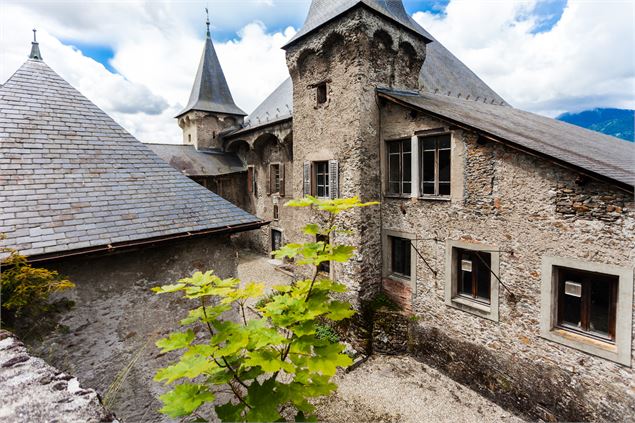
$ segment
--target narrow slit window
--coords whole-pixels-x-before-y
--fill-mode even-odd
[[[325,82],[317,85],[316,87],[317,101],[318,105],[326,103],[328,99],[327,83]]]
[[[280,168],[280,164],[270,164],[270,190],[273,195],[280,192],[281,179]]]

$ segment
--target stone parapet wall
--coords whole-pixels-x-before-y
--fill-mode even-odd
[[[41,359],[33,356],[28,352],[24,344],[9,332],[0,329],[0,421],[7,423],[40,422],[91,423],[117,422],[113,414],[106,410],[101,403],[97,393],[94,389],[85,389],[77,379],[49,365]]]

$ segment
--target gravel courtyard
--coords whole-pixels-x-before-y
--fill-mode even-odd
[[[455,423],[466,422],[521,422],[522,420],[468,388],[455,382],[432,368],[409,357],[399,356],[376,356],[371,357],[353,372],[340,374],[335,378],[339,388],[337,393],[330,397],[322,399],[317,403],[319,420],[331,422],[410,422],[414,423],[429,422],[450,422]],[[292,278],[278,270],[272,260],[265,256],[243,251],[241,255],[238,270],[238,277],[245,283],[251,281],[266,282],[268,287],[291,282]]]

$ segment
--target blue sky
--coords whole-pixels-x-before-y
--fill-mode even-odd
[[[173,118],[187,102],[203,45],[205,33],[205,7],[209,6],[216,49],[237,105],[249,113],[289,76],[284,53],[281,48],[304,23],[311,0],[0,0],[0,84],[23,63],[30,48],[33,27],[37,27],[43,58],[54,70],[141,140],[149,142],[179,143],[182,134]],[[548,116],[600,107],[635,108],[635,22],[635,2],[622,0],[404,0],[405,7],[415,20],[513,106]]]
[[[240,13],[236,13],[236,5],[241,2],[222,1],[208,1],[213,30],[213,39],[218,42],[224,42],[238,38],[241,30],[248,24],[254,21],[260,21],[272,32],[282,31],[289,26],[297,28],[302,26],[310,5],[310,0],[277,0],[274,8],[265,2],[254,0],[246,0],[242,2],[247,7],[240,8]],[[568,0],[542,0],[527,15],[538,19],[538,25],[534,26],[533,33],[548,32],[560,19]],[[87,56],[92,58],[101,63],[112,72],[116,72],[110,63],[115,54],[115,46],[100,44],[91,44],[81,40],[63,39],[64,44],[78,48]],[[404,0],[404,6],[411,15],[417,12],[426,12],[433,15],[443,15],[450,0]],[[187,24],[194,28],[199,27],[198,32],[201,39],[204,35],[204,12],[203,3],[190,5],[185,3],[192,11],[188,15]],[[198,9],[199,16],[195,16]]]

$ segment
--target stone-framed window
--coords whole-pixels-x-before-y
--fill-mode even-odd
[[[416,239],[416,235],[406,232],[391,230],[385,230],[383,233],[383,277],[410,283],[414,281],[416,277],[416,251],[411,247],[411,242]]]
[[[387,175],[387,194],[398,196],[410,196],[412,192],[412,149],[411,151],[412,142],[410,138],[406,139],[402,139],[386,141]]]
[[[270,234],[271,232],[271,250],[272,252],[280,249],[283,245],[283,234],[281,230],[272,228]]]
[[[560,257],[544,257],[542,265],[541,314],[541,337],[627,366],[631,365],[633,269]]]
[[[270,163],[269,168],[268,195],[276,194],[280,196],[284,196],[284,179],[285,169],[283,163]]]
[[[449,198],[451,191],[451,134],[442,134],[430,136],[419,136],[419,163],[420,195],[423,197],[440,197]]]
[[[500,254],[494,246],[450,240],[446,242],[445,291],[445,301],[447,305],[493,321],[499,321],[499,284],[498,280],[499,274]]]
[[[339,198],[339,162],[336,160],[320,160],[322,161],[305,162],[303,172],[303,193],[306,195],[311,195],[318,198],[329,199]]]

